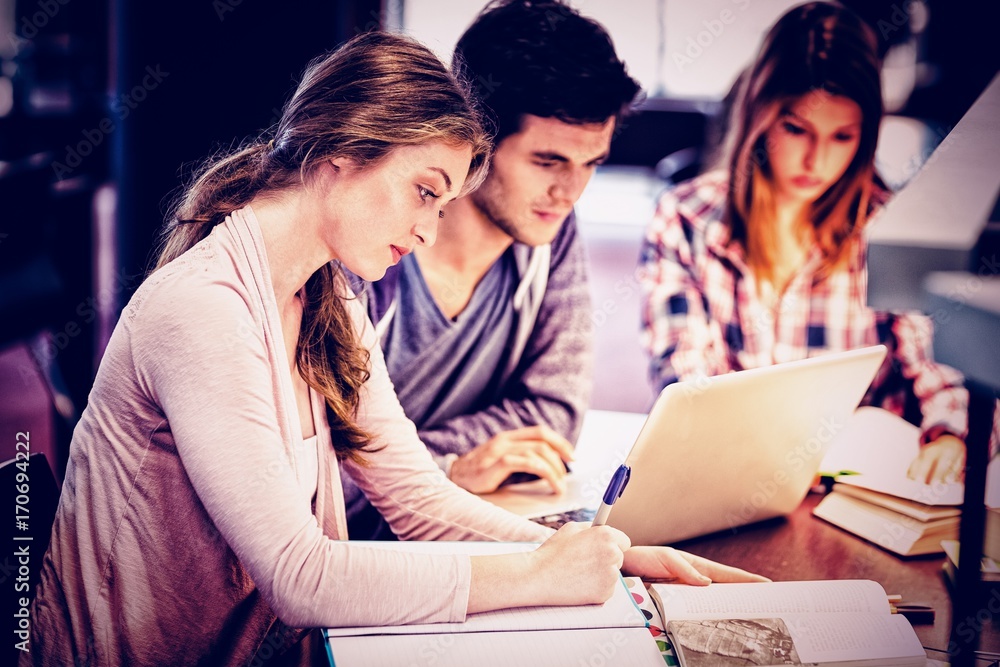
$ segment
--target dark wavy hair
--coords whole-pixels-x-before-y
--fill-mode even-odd
[[[869,214],[873,191],[880,183],[873,165],[883,109],[877,41],[871,27],[849,8],[829,2],[812,2],[794,7],[779,18],[764,39],[759,52],[744,81],[733,111],[729,165],[730,189],[725,218],[734,240],[745,244],[750,265],[765,277],[770,275],[773,232],[771,209],[772,176],[767,158],[766,134],[786,109],[803,96],[816,91],[853,100],[860,107],[862,118],[858,150],[842,177],[812,204],[811,219],[817,241],[825,257],[820,273],[828,273],[845,262]]]
[[[636,100],[641,87],[627,72],[625,64],[617,57],[611,38],[600,24],[582,16],[573,8],[556,0],[501,0],[487,5],[459,39],[453,56],[452,69],[473,85],[496,132],[494,140],[497,145],[506,137],[519,131],[524,113],[573,124],[602,123],[612,116],[620,118]]]
[[[364,166],[375,165],[397,147],[439,141],[472,148],[472,160],[464,191],[473,190],[485,177],[491,145],[470,89],[455,78],[432,52],[412,39],[383,32],[370,32],[355,37],[336,50],[310,63],[292,97],[285,106],[272,136],[256,137],[231,153],[215,156],[204,163],[172,206],[161,239],[157,270],[202,240],[233,211],[245,206],[257,195],[296,187],[308,181],[319,165],[334,157],[347,157]],[[369,356],[356,338],[344,301],[344,278],[339,267],[331,262],[316,272],[306,283],[305,309],[296,350],[296,363],[307,383],[324,397],[337,456],[363,462],[359,454],[372,440],[355,422],[360,389],[369,376]]]

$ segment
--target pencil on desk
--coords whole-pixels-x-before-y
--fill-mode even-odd
[[[890,610],[892,614],[900,614],[913,624],[930,624],[934,623],[935,617],[935,612],[934,608],[928,605],[918,604],[890,604]]]

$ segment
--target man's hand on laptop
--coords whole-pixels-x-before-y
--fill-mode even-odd
[[[547,481],[555,494],[565,491],[565,478],[567,469],[563,461],[571,461],[573,457],[573,447],[566,439],[547,426],[541,425],[501,432],[489,440],[458,458],[452,463],[449,474],[452,481],[471,492],[479,494],[493,492],[513,473],[529,473]]]
[[[961,482],[964,478],[964,470],[966,455],[966,447],[963,441],[953,435],[945,433],[933,440],[922,446],[919,454],[909,467],[908,477],[927,484]]]
[[[625,552],[622,569],[625,574],[641,577],[644,582],[661,582],[668,581],[696,585],[706,585],[713,582],[767,582],[771,579],[734,567],[721,564],[711,560],[669,547],[641,546],[637,547],[633,546]]]

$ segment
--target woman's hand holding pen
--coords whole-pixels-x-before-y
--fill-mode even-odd
[[[537,559],[537,582],[544,582],[547,589],[547,604],[564,605],[589,604],[600,604],[610,598],[618,582],[625,552],[630,548],[630,540],[623,532],[607,526],[592,527],[587,523],[570,522],[563,526],[532,553]]]
[[[711,582],[767,582],[767,578],[668,547],[631,547],[629,538],[622,532],[609,526],[592,526],[586,523],[570,522],[562,527],[532,552],[492,556],[472,557],[472,580],[467,611],[473,613],[508,607],[562,605],[602,604],[611,597],[622,573],[641,577],[645,582],[670,581],[695,585],[705,585]]]
[[[638,576],[647,581],[674,581],[694,585],[707,585],[713,581],[724,582],[753,582],[770,581],[766,578],[741,569],[720,564],[710,560],[668,547],[646,547],[630,547],[625,552],[622,568],[627,574]],[[593,526],[604,526],[609,516],[611,508],[624,491],[631,477],[631,467],[623,462],[613,474],[594,520]]]
[[[472,575],[467,612],[472,613],[502,608],[532,606],[601,604],[611,597],[618,582],[625,552],[631,544],[623,532],[607,526],[591,527],[588,523],[566,523],[533,551],[525,553],[471,557]]]
[[[541,559],[536,572],[537,580],[551,584],[551,591],[557,596],[544,604],[585,604],[602,603],[609,598],[618,582],[620,573],[639,577],[648,582],[670,581],[693,585],[706,585],[712,582],[769,582],[768,578],[669,547],[657,546],[631,546],[629,538],[622,532],[608,526],[588,527],[587,523],[567,523],[532,554]]]

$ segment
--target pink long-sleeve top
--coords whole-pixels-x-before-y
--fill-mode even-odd
[[[338,467],[320,398],[311,406],[320,428],[314,457],[304,455],[300,425],[264,246],[257,220],[249,207],[233,213],[202,242],[148,278],[125,309],[104,356],[86,409],[74,433],[66,478],[31,617],[31,652],[21,664],[246,664],[278,650],[273,637],[295,638],[294,628],[464,620],[468,604],[471,570],[468,556],[434,556],[372,549],[348,542]],[[371,377],[363,389],[359,422],[384,449],[366,456],[369,467],[342,463],[402,539],[542,541],[550,531],[494,507],[450,483],[429,455],[395,397],[372,326],[356,300],[347,301],[357,332],[371,356]]]

